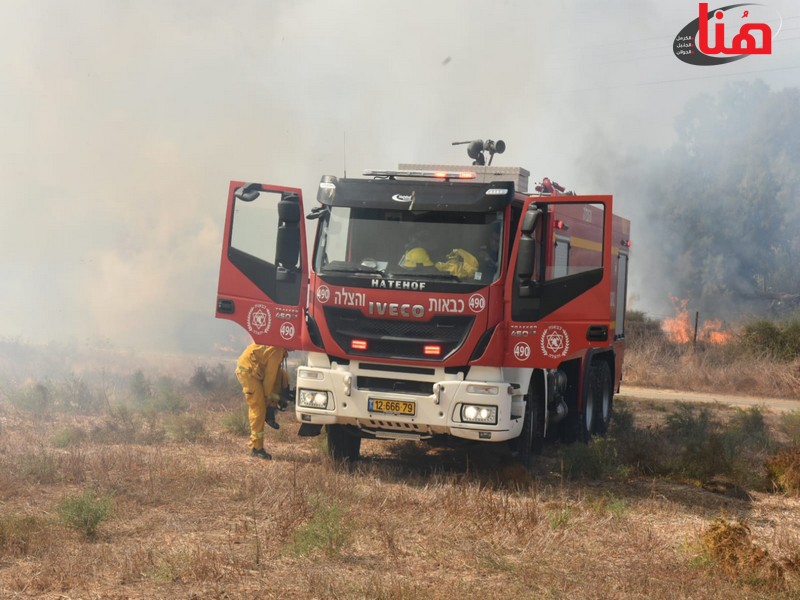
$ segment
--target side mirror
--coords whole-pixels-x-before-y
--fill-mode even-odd
[[[534,231],[537,222],[541,214],[541,210],[537,208],[533,207],[529,207],[523,218],[521,230],[524,234],[530,235]]]
[[[260,195],[261,185],[256,183],[251,183],[234,190],[234,196],[238,199],[247,202],[251,202],[257,199]]]
[[[522,234],[519,241],[516,272],[519,297],[529,297],[533,295],[535,286],[535,282],[532,281],[535,265],[535,251],[536,247],[535,228],[541,212],[538,208],[530,207],[524,216],[521,227]]]

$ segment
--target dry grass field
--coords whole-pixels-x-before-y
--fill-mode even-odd
[[[727,392],[759,396],[800,399],[800,316],[784,322],[755,321],[724,332],[711,331],[711,336],[717,335],[717,343],[702,338],[697,344],[690,343],[691,330],[690,321],[685,313],[671,320],[676,332],[665,336],[660,323],[640,313],[629,313],[624,379],[628,384],[691,391],[714,392]],[[685,341],[675,344],[676,337]]]
[[[608,437],[585,445],[548,447],[531,474],[514,464],[503,446],[440,448],[414,443],[364,442],[361,461],[351,470],[329,462],[323,438],[299,438],[292,413],[280,414],[281,430],[266,433],[274,461],[261,461],[248,456],[243,404],[227,364],[210,366],[162,357],[139,368],[135,358],[112,364],[99,360],[63,375],[52,364],[44,377],[6,375],[0,382],[0,598],[428,598],[800,598],[800,415],[644,402],[617,403],[618,417]]]

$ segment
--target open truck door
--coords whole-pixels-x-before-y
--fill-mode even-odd
[[[609,303],[612,287],[612,197],[562,195],[530,198],[524,207],[519,225],[512,263],[517,273],[507,281],[509,335],[507,341],[507,364],[523,367],[556,368],[561,362],[599,348],[607,348],[613,339],[614,329]]]
[[[231,182],[229,192],[220,268],[216,312],[216,317],[233,320],[249,332],[256,343],[283,347],[289,350],[300,350],[308,281],[307,255],[301,190],[255,183]]]

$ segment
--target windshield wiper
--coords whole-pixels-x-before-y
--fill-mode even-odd
[[[367,267],[360,265],[351,267],[338,266],[334,267],[323,267],[321,273],[329,273],[333,272],[342,273],[377,274],[386,277],[386,271],[371,267]]]
[[[413,279],[433,279],[455,281],[461,282],[460,278],[450,273],[442,272],[440,273],[419,273],[407,274],[403,273],[403,276]]]

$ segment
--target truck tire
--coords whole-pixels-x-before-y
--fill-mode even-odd
[[[589,442],[595,430],[595,423],[600,400],[599,398],[597,380],[598,380],[599,364],[592,361],[588,371],[586,381],[584,382],[583,403],[579,418],[579,439],[585,443]]]
[[[597,414],[595,420],[595,433],[604,437],[608,430],[612,416],[613,406],[613,391],[610,368],[608,363],[604,361],[598,365],[597,380],[597,387],[598,401],[595,406]]]
[[[326,425],[328,454],[335,462],[348,462],[353,463],[358,460],[360,452],[361,439],[358,435],[351,431],[351,427],[344,425]]]
[[[525,412],[522,430],[519,437],[515,441],[515,457],[517,461],[527,468],[532,468],[536,455],[540,454],[543,446],[543,434],[544,424],[541,399],[536,397],[531,388],[527,396]],[[533,388],[533,382],[530,387]]]

